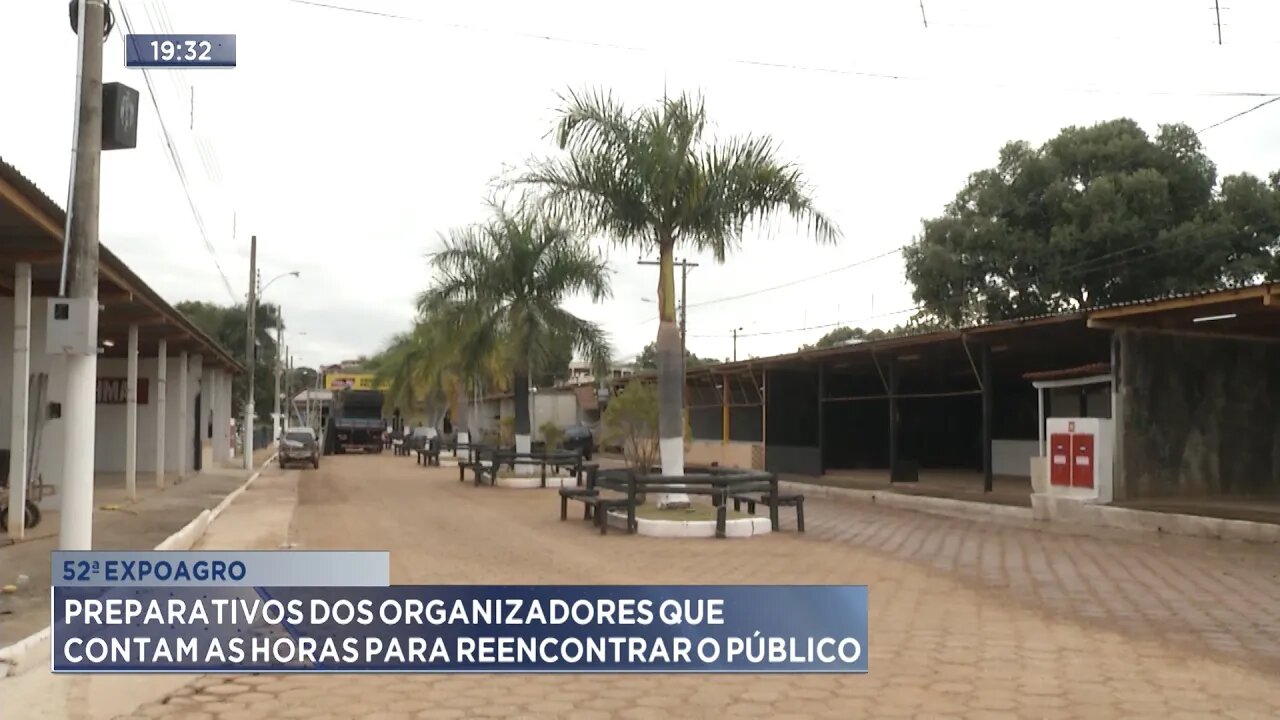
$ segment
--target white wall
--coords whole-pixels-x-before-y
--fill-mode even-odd
[[[1038,440],[1006,440],[994,439],[992,445],[992,466],[994,475],[1004,475],[1022,477],[1030,477],[1030,459],[1039,455],[1039,445]]]
[[[532,427],[534,438],[539,440],[543,439],[539,428],[548,421],[563,428],[578,423],[578,409],[577,398],[574,393],[536,393],[532,399]]]
[[[194,470],[195,450],[193,438],[195,397],[204,389],[202,364],[197,356],[189,355],[188,392],[186,432],[180,439],[178,427],[179,388],[178,355],[171,352],[167,366],[166,445],[166,468],[176,472],[179,441],[185,442],[187,472]],[[106,473],[124,472],[126,404],[96,406],[95,471]],[[65,396],[65,359],[45,354],[45,320],[48,298],[32,298],[30,367],[32,374],[49,373],[48,402],[62,403]],[[139,378],[148,378],[148,404],[138,406],[137,424],[137,470],[139,474],[155,472],[157,366],[156,357],[142,355],[139,360]],[[55,486],[62,476],[64,448],[64,425],[60,420],[47,420],[42,437],[37,472]],[[7,384],[12,375],[13,360],[14,302],[12,298],[0,298],[0,381]],[[0,447],[8,447],[11,421],[12,390],[0,389]],[[127,359],[98,358],[98,377],[127,377]],[[61,495],[55,493],[41,503],[48,510],[57,507]],[[202,413],[208,418],[208,393]],[[229,389],[222,402],[229,405]],[[123,345],[124,337],[116,340]]]
[[[64,402],[66,380],[65,359],[59,356],[49,356],[43,352],[46,340],[45,323],[48,299],[32,297],[31,306],[30,343],[30,374],[49,373],[47,402]],[[42,437],[36,473],[55,486],[63,475],[64,424],[59,420],[47,420]],[[13,368],[14,303],[13,298],[0,298],[0,382],[11,383]],[[11,422],[12,390],[0,393],[0,445],[8,447]],[[50,509],[59,507],[60,495],[55,493],[42,501],[41,508]]]

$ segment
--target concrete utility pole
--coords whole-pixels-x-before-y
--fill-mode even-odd
[[[244,410],[243,447],[244,467],[247,471],[253,468],[253,438],[254,390],[256,359],[255,327],[257,278],[256,257],[256,234],[251,238],[250,259],[249,288],[246,308],[247,312],[246,352],[247,366],[247,398]]]
[[[744,329],[741,327],[732,329],[733,343],[733,361],[736,362],[738,358],[737,349],[738,332]]]
[[[274,405],[273,428],[274,440],[278,447],[279,439],[282,435],[285,426],[284,417],[281,413],[282,406],[281,397],[281,376],[283,371],[280,352],[283,347],[283,331],[281,310],[277,303],[276,318],[276,343],[274,365]]]
[[[677,260],[673,264],[681,268],[680,318],[679,319],[681,339],[681,361],[683,373],[687,349],[686,335],[687,323],[687,280],[689,269],[698,267],[698,263],[690,262],[686,260]],[[639,260],[638,265],[661,265],[660,261]]]
[[[75,143],[73,151],[72,195],[68,210],[64,274],[62,296],[85,301],[82,313],[87,315],[88,348],[67,356],[67,387],[63,413],[66,452],[64,461],[59,545],[62,550],[92,550],[96,408],[99,202],[103,117],[102,58],[106,12],[103,0],[83,0],[78,5],[79,69]],[[26,478],[11,478],[11,482],[23,482]]]

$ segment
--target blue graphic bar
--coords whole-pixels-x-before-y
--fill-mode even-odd
[[[116,588],[129,587],[294,587],[305,586],[384,587],[390,585],[389,554],[384,552],[324,551],[248,551],[226,552],[199,551],[185,552],[162,551],[120,552],[110,551],[55,551],[52,555],[52,577],[54,587],[92,586]]]
[[[133,672],[226,673],[263,672],[572,673],[863,673],[868,671],[866,586],[394,586],[382,588],[237,587],[175,588],[56,587],[53,594],[53,668],[55,672]]]
[[[125,37],[125,65],[131,68],[190,67],[215,67],[224,68],[236,66],[236,36],[231,34],[130,34]]]

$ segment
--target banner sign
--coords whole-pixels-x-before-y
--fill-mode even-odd
[[[420,672],[547,673],[624,672],[863,673],[867,671],[867,587],[861,586],[392,586],[375,583],[388,568],[385,554],[276,552],[240,553],[59,553],[55,553],[52,646],[54,672]],[[378,562],[358,558],[362,555],[382,556]]]
[[[388,383],[376,384],[374,374],[330,373],[325,373],[324,382],[325,389],[333,391],[348,389],[363,390],[387,389]]]
[[[99,377],[96,381],[97,404],[104,405],[122,405],[127,403],[127,378],[119,377]],[[148,404],[149,398],[149,386],[148,379],[139,377],[137,381],[137,404],[142,405]]]

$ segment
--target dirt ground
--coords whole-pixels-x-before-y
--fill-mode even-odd
[[[849,583],[870,585],[870,674],[843,676],[619,676],[284,676],[202,677],[142,708],[128,717],[238,720],[253,718],[582,718],[761,717],[1076,718],[1280,718],[1280,677],[1269,657],[1245,647],[1242,655],[1187,641],[1160,628],[1177,623],[1177,614],[1165,609],[1157,574],[1131,566],[1132,575],[1151,589],[1145,624],[1128,625],[1078,611],[1053,599],[1077,596],[1092,578],[1043,572],[1024,557],[1012,564],[1058,592],[1018,593],[1026,583],[994,583],[985,571],[973,578],[942,560],[974,555],[985,570],[990,531],[956,525],[954,520],[867,506],[814,501],[809,534],[786,532],[744,540],[679,540],[596,534],[580,521],[559,522],[555,490],[512,490],[459,484],[455,470],[417,467],[411,459],[383,455],[328,458],[319,471],[300,471],[291,538],[298,548],[390,550],[393,583]],[[1243,560],[1264,615],[1223,619],[1224,628],[1233,622],[1274,633],[1280,563],[1264,550],[1242,546],[1228,553],[1217,540],[1178,547],[1189,568],[1215,556],[1228,568]],[[1048,556],[1082,540],[1015,527],[1017,542],[1033,543]],[[1151,542],[1108,539],[1113,563],[1122,567],[1154,551]],[[865,526],[891,541],[870,547],[858,537]],[[1213,603],[1189,594],[1184,604]]]

